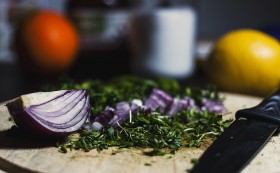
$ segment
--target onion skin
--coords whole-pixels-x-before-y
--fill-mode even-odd
[[[18,127],[26,132],[37,135],[41,136],[52,137],[58,137],[65,136],[78,130],[79,130],[89,117],[90,115],[90,103],[88,94],[86,90],[61,90],[61,91],[33,93],[19,97],[7,103],[6,105],[8,109],[11,116]]]

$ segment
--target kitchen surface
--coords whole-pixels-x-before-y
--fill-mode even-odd
[[[279,75],[280,57],[280,13],[278,9],[280,2],[271,0],[264,1],[234,0],[214,0],[210,1],[204,0],[75,0],[0,0],[0,150],[0,172],[165,172],[206,172],[201,169],[191,169],[196,165],[212,172],[267,172],[272,173],[279,172],[280,160],[279,151],[280,141],[278,136],[280,117]],[[203,161],[203,152],[209,158],[213,157],[214,163],[208,164]],[[225,146],[219,146],[217,138],[226,140]],[[236,111],[246,109],[236,116]],[[265,129],[258,133],[256,129]],[[241,158],[239,162],[232,158]],[[229,150],[235,151],[231,156]],[[35,93],[43,91],[47,93]]]
[[[143,150],[139,148],[131,149],[123,148],[122,150],[115,147],[101,151],[92,150],[88,152],[74,150],[67,153],[66,154],[60,153],[56,147],[50,147],[54,144],[47,140],[42,140],[39,142],[34,143],[34,139],[23,136],[15,138],[10,138],[5,134],[10,127],[12,123],[7,121],[8,116],[6,108],[2,106],[0,108],[0,121],[3,125],[0,129],[1,130],[0,137],[1,141],[0,148],[0,168],[6,171],[0,171],[1,172],[25,172],[29,173],[38,172],[51,172],[55,173],[60,172],[123,172],[127,173],[131,172],[140,173],[152,172],[169,173],[184,173],[189,171],[194,165],[193,161],[199,158],[209,144],[205,144],[205,146],[188,148],[182,148],[174,154],[167,154],[163,156],[151,156],[143,155]],[[242,171],[242,173],[263,172],[278,172],[280,163],[279,162],[279,155],[280,151],[279,146],[280,140],[280,136],[274,136],[260,152]],[[232,94],[226,94],[225,106],[233,113],[226,114],[226,118],[232,118],[236,110],[257,105],[261,100],[261,98],[257,97]],[[149,149],[145,149],[145,151],[149,151]]]

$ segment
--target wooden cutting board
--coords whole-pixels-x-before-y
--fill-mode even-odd
[[[29,139],[13,137],[7,136],[8,130],[12,127],[12,122],[8,121],[9,115],[5,106],[0,105],[0,172],[35,172],[58,173],[67,173],[71,172],[76,173],[87,173],[91,172],[98,173],[132,173],[130,172],[139,173],[149,172],[158,173],[186,173],[193,165],[191,159],[199,157],[207,147],[207,145],[205,145],[200,148],[185,148],[180,150],[173,155],[157,156],[151,157],[143,155],[141,149],[122,149],[112,148],[98,153],[97,151],[93,150],[89,152],[77,151],[72,151],[65,154],[60,153],[56,147],[52,144],[48,144],[48,141],[36,142]],[[245,173],[275,173],[280,171],[280,137],[275,135],[264,148],[242,172]],[[223,95],[226,97],[225,104],[230,113],[225,116],[225,118],[233,117],[234,113],[239,109],[254,106],[260,102],[260,98],[248,96],[231,94],[227,93]]]

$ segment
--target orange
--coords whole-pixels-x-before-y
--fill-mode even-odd
[[[78,48],[79,40],[74,28],[71,24],[66,18],[55,12],[51,11],[38,11],[33,14],[27,17],[22,24],[18,30],[16,48],[20,61],[27,69],[48,74],[58,73],[66,71],[71,66],[74,61]]]
[[[206,73],[210,80],[223,90],[247,94],[262,96],[267,96],[273,93],[273,91],[280,87],[280,45],[278,41],[272,37],[262,32],[251,29],[241,29],[229,32],[219,38],[215,45],[209,58],[206,63]]]

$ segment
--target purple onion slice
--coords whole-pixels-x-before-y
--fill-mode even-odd
[[[28,132],[45,136],[63,136],[76,131],[79,130],[88,118],[90,114],[90,104],[89,97],[86,90],[59,90],[61,91],[45,92],[40,92],[24,95],[21,96],[7,103],[6,105],[12,118],[17,126],[22,129]]]
[[[185,97],[181,99],[177,98],[174,98],[173,103],[168,113],[168,115],[174,115],[180,111],[183,110],[195,109],[196,107],[195,102],[192,98],[185,96]]]
[[[227,110],[224,105],[221,101],[212,101],[207,99],[203,99],[202,104],[203,104],[201,108],[201,110],[206,111],[207,111],[218,114],[224,114],[228,111]]]
[[[151,108],[152,111],[154,111],[159,108],[161,113],[166,113],[170,108],[173,102],[173,98],[167,93],[162,90],[155,88],[152,92],[148,99],[146,100],[144,105],[149,108]]]

